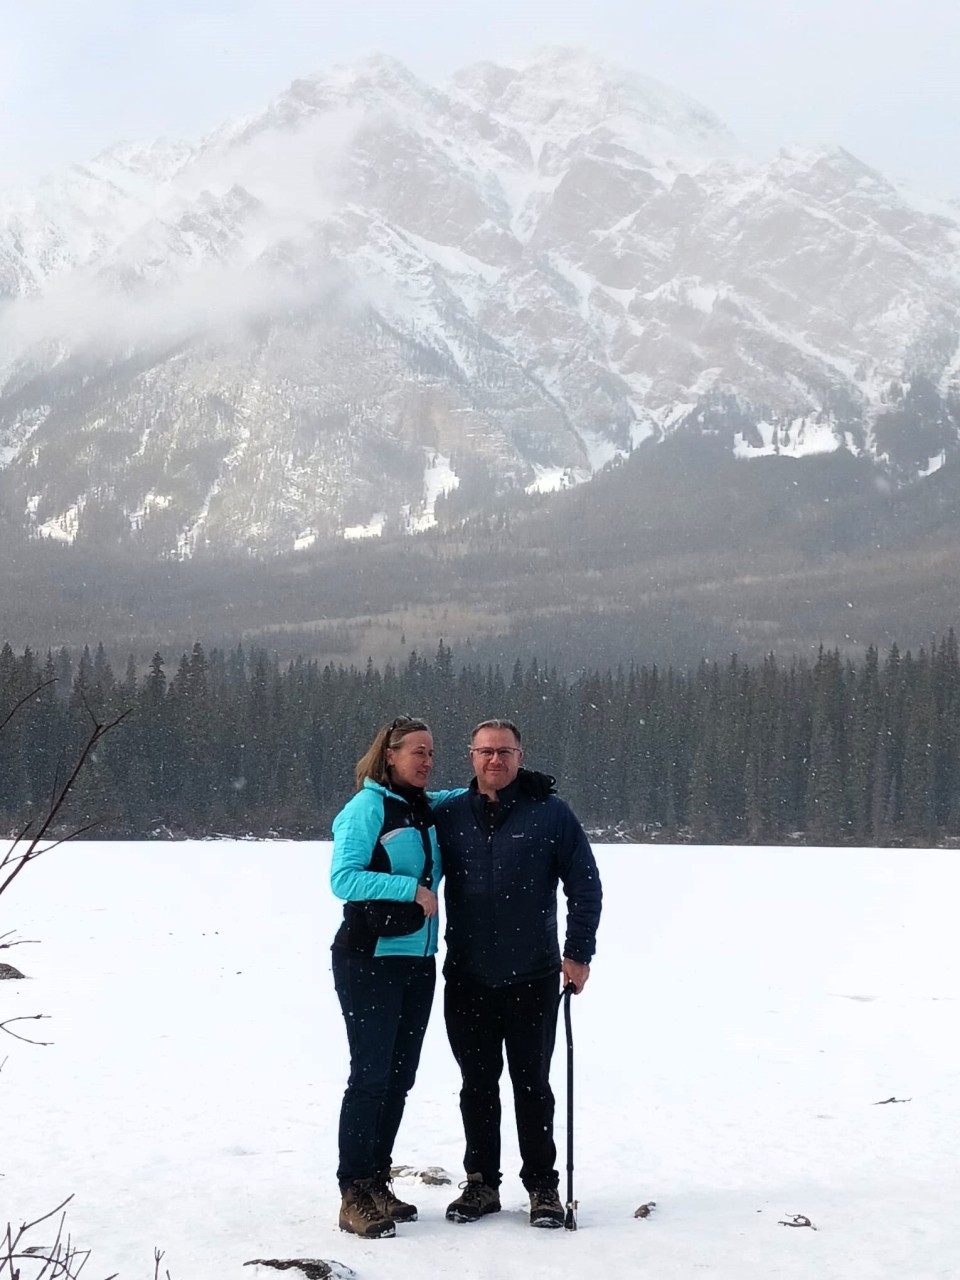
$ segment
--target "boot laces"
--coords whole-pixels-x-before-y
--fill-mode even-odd
[[[372,1180],[357,1181],[354,1185],[356,1211],[363,1218],[367,1220],[379,1219],[383,1216],[377,1206],[374,1194],[375,1187]]]
[[[531,1204],[533,1208],[555,1208],[562,1207],[557,1189],[552,1187],[536,1187],[530,1193]]]
[[[405,1204],[403,1203],[393,1190],[392,1182],[389,1178],[383,1177],[376,1188],[380,1196],[388,1209]]]
[[[479,1180],[469,1180],[458,1184],[462,1194],[460,1198],[462,1202],[479,1205],[483,1203],[484,1193],[489,1191],[485,1183]]]

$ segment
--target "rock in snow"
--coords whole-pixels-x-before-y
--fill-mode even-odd
[[[248,1261],[243,1265],[257,1268],[253,1275],[266,1277],[274,1271],[289,1271],[295,1276],[301,1276],[308,1280],[354,1280],[356,1274],[351,1268],[339,1262],[314,1259],[257,1259]]]

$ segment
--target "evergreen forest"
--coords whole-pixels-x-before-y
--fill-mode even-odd
[[[512,718],[522,728],[527,766],[555,774],[560,792],[595,838],[730,843],[933,846],[960,842],[960,655],[953,630],[917,652],[869,648],[859,660],[822,648],[813,659],[705,662],[687,671],[643,665],[563,676],[533,660],[509,670],[458,663],[443,641],[431,657],[413,654],[401,665],[359,668],[297,660],[284,664],[265,650],[206,651],[199,641],[171,668],[159,651],[144,672],[130,658],[122,674],[113,670],[102,645],[79,653],[0,649],[0,829],[10,838],[43,818],[54,789],[76,759],[94,724],[124,716],[91,756],[63,814],[62,831],[89,828],[93,838],[267,837],[329,839],[331,820],[353,791],[353,767],[381,724],[401,713],[423,716],[435,731],[436,759],[432,785],[460,785],[469,779],[467,739],[473,723],[492,716]]]

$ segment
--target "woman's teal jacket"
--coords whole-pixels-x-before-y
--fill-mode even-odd
[[[427,866],[426,847],[428,843],[432,860],[429,888],[436,892],[443,872],[431,810],[446,800],[462,793],[462,789],[427,793],[421,806],[367,778],[363,786],[333,820],[334,844],[330,883],[334,894],[345,902],[344,922],[334,940],[333,947],[374,956],[433,956],[437,950],[438,916],[429,917],[417,933],[396,937],[378,937],[367,927],[362,912],[351,904],[373,899],[412,902]]]

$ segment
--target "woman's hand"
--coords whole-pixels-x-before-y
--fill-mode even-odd
[[[437,895],[423,885],[418,885],[414,900],[423,910],[425,917],[429,918],[435,916],[438,912],[438,900]]]

